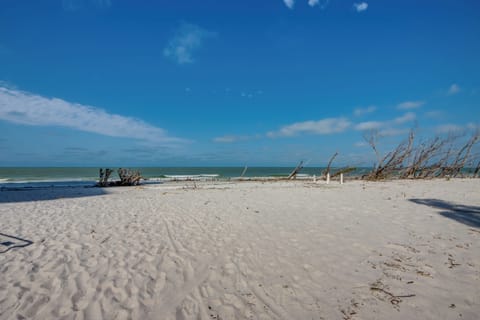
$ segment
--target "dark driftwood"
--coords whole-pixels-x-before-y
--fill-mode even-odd
[[[304,165],[304,161],[300,161],[300,162],[297,166],[290,174],[287,179],[290,180],[290,179],[294,179],[299,172],[303,169]]]
[[[475,177],[475,178],[479,176],[480,170],[480,161],[479,161],[474,171],[473,177]]]
[[[131,186],[138,185],[143,178],[141,175],[140,171],[135,171],[128,169],[120,168],[116,171],[120,179],[119,181],[109,181],[110,177],[114,170],[108,168],[104,169],[102,167],[99,171],[99,181],[96,185],[100,187],[121,186]]]
[[[136,171],[128,169],[123,168],[119,168],[117,172],[120,179],[120,185],[125,186],[132,186],[137,185],[139,184],[142,177],[140,173],[140,171]]]
[[[103,168],[100,168],[99,171],[99,179],[98,186],[102,187],[106,187],[109,186],[109,181],[108,181],[110,176],[113,172],[114,171],[106,167],[105,171]]]

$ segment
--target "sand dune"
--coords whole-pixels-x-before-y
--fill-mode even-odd
[[[344,185],[304,182],[184,183],[130,188],[92,189],[53,189],[26,191],[0,191],[0,281],[0,319],[478,319],[480,309],[480,180],[452,180],[448,181],[400,181],[380,183],[349,182]]]

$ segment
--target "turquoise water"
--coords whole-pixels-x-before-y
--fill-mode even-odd
[[[0,167],[0,186],[21,186],[30,185],[41,186],[67,186],[94,185],[98,178],[99,168],[94,167]],[[242,174],[244,167],[146,167],[144,168],[130,168],[140,171],[143,177],[147,178],[151,182],[160,182],[164,179],[175,177],[205,175],[211,178],[226,179],[238,177]],[[295,168],[291,167],[249,167],[243,177],[276,177],[287,176]],[[324,168],[318,167],[306,167],[299,173],[307,175],[320,175]],[[116,171],[112,176],[113,179],[117,179]]]

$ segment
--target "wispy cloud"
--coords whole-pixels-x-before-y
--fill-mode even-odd
[[[181,142],[183,140],[169,136],[165,130],[134,118],[109,113],[101,109],[95,107],[68,102],[64,100],[56,98],[49,98],[17,90],[0,87],[0,119],[14,123],[35,126],[60,126],[87,132],[116,137],[132,138],[155,143],[168,143]]]
[[[362,12],[367,10],[368,8],[368,3],[364,2],[360,2],[362,3],[354,3],[353,5],[356,11],[358,12]]]
[[[397,105],[397,109],[402,110],[407,110],[419,108],[425,104],[425,102],[423,101],[407,101]]]
[[[284,126],[277,131],[268,132],[267,136],[272,138],[277,137],[285,137],[294,136],[302,133],[324,135],[342,132],[349,128],[351,124],[347,119],[343,118],[327,118],[321,120],[315,121],[311,121],[299,122]]]
[[[360,131],[365,131],[376,130],[382,136],[391,136],[403,134],[409,131],[409,129],[403,128],[398,128],[398,126],[414,121],[416,117],[415,113],[411,112],[408,112],[403,115],[392,120],[382,121],[372,121],[362,122],[355,125],[353,129]]]
[[[394,121],[397,124],[403,124],[407,122],[410,122],[416,119],[416,114],[412,112],[407,112],[402,116],[395,118]]]
[[[368,146],[368,144],[364,141],[359,141],[355,143],[354,146],[360,148],[362,148]]]
[[[289,9],[293,9],[295,2],[294,0],[283,0],[285,4]]]
[[[355,129],[361,131],[374,130],[379,129],[386,125],[386,123],[377,121],[365,121],[367,122],[362,122],[355,125]]]
[[[215,142],[220,143],[232,143],[250,140],[255,138],[259,138],[259,136],[258,135],[254,136],[250,136],[234,135],[223,135],[225,136],[216,137],[212,140]]]
[[[435,128],[435,132],[438,134],[459,133],[466,132],[469,130],[478,130],[480,126],[473,124],[475,123],[467,123],[466,125],[450,124],[444,124],[440,125]]]
[[[466,130],[466,128],[462,126],[454,124],[442,124],[444,125],[440,125],[435,128],[435,132],[438,134],[443,134],[450,133],[461,132]]]
[[[363,116],[363,115],[372,113],[376,111],[378,109],[374,106],[368,106],[370,107],[362,108],[356,108],[354,111],[354,115],[357,116]]]
[[[317,6],[322,9],[325,9],[328,5],[330,1],[331,0],[308,0],[308,4],[310,7],[314,7]],[[283,0],[284,4],[290,9],[293,9],[295,5],[295,0]]]
[[[180,64],[188,64],[194,62],[193,53],[202,47],[205,39],[216,36],[216,32],[211,32],[196,25],[187,23],[182,23],[168,43],[163,52],[164,56]]]
[[[451,85],[448,90],[447,94],[450,95],[454,95],[460,92],[461,90],[460,86],[459,85],[454,83],[454,84]]]

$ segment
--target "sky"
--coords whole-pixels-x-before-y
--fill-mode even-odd
[[[81,0],[0,0],[0,166],[294,166],[303,159],[311,166],[324,166],[334,152],[339,151],[338,164],[370,166],[376,157],[363,137],[374,129],[379,135],[379,149],[384,152],[406,137],[409,129],[414,128],[420,137],[472,131],[480,126],[480,2],[472,0],[407,0],[401,1],[301,0],[183,1]]]

